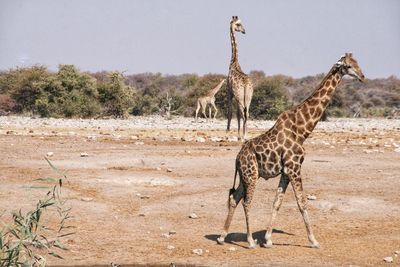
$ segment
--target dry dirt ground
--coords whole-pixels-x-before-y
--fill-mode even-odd
[[[55,153],[50,158],[54,165],[67,172],[68,180],[64,185],[63,194],[72,208],[73,218],[70,223],[76,226],[76,233],[64,240],[70,250],[62,252],[64,260],[47,257],[51,266],[80,265],[105,266],[115,261],[123,266],[152,265],[167,266],[172,262],[177,265],[228,266],[400,266],[400,259],[393,252],[400,249],[400,150],[400,122],[398,126],[389,129],[353,130],[340,131],[316,129],[305,145],[307,153],[303,168],[305,193],[317,196],[316,200],[309,201],[309,213],[316,237],[321,244],[320,250],[309,247],[303,222],[295,202],[292,190],[288,190],[275,224],[273,238],[275,246],[269,249],[258,247],[253,250],[247,249],[245,221],[242,206],[237,208],[225,246],[217,245],[216,240],[221,231],[227,212],[228,191],[233,182],[235,157],[241,146],[240,142],[210,141],[211,136],[225,136],[224,129],[200,130],[153,128],[61,127],[12,125],[0,126],[0,206],[8,215],[11,211],[30,207],[46,191],[28,188],[35,178],[56,176],[44,159],[47,152]],[[274,179],[259,181],[252,207],[252,235],[259,240],[263,239],[278,181]],[[206,142],[182,141],[188,137],[203,137]],[[393,256],[394,263],[384,263],[383,257]],[[250,129],[253,137],[266,129]],[[203,255],[193,254],[193,249],[202,249]],[[198,215],[196,219],[188,218],[191,213]],[[88,157],[81,157],[81,153],[87,153]]]

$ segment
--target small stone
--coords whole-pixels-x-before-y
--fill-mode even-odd
[[[228,137],[227,141],[228,139],[228,142],[237,142],[238,141],[238,137],[236,136],[230,136],[232,137]]]
[[[172,172],[173,170],[169,168],[167,168],[166,171],[168,172]]]
[[[395,255],[400,255],[400,250],[397,250],[395,251],[394,252]]]
[[[168,245],[167,248],[168,250],[172,250],[176,248],[175,247],[171,245]]]
[[[80,157],[88,157],[89,156],[88,153],[84,152],[83,151],[80,155]]]
[[[133,143],[136,145],[144,145],[144,142],[140,141]]]
[[[51,157],[55,154],[52,152],[47,152],[46,155],[47,157]]]
[[[394,150],[394,152],[399,153],[400,153],[400,148],[398,148]]]
[[[202,143],[206,141],[205,138],[200,136],[201,137],[196,137],[196,142],[201,142]]]
[[[158,171],[161,171],[161,167],[156,167],[157,172]]]
[[[318,198],[314,195],[307,195],[307,199],[310,200],[315,200]]]
[[[236,251],[236,248],[234,247],[229,247],[229,249],[227,250],[232,251]]]
[[[163,237],[170,238],[170,235],[167,233],[163,233],[161,236]]]
[[[93,198],[87,197],[83,197],[82,196],[81,201],[88,202],[89,202],[93,201]]]
[[[137,214],[140,216],[138,217],[145,217],[145,215],[146,214],[142,213]]]
[[[392,263],[393,261],[393,257],[386,257],[382,259],[384,260],[384,261],[388,263]]]
[[[223,141],[223,139],[219,137],[211,137],[210,141],[211,140],[213,142],[219,142]]]
[[[203,250],[201,249],[194,249],[193,248],[192,253],[200,256],[203,254]]]
[[[198,217],[198,215],[194,213],[191,213],[189,216],[189,218],[193,219],[197,219]]]
[[[169,233],[171,235],[175,235],[176,233],[176,231],[174,230],[170,230]]]
[[[131,138],[129,139],[133,140],[137,140],[140,138],[138,136],[134,135],[129,137]]]
[[[150,199],[150,196],[145,195],[143,196],[139,197],[142,199]]]

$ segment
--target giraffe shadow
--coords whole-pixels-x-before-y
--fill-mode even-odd
[[[245,233],[230,233],[226,236],[225,241],[225,243],[227,243],[239,246],[245,248],[247,248],[247,244],[245,245],[240,244],[239,242],[247,242],[247,234]],[[266,242],[265,237],[266,230],[260,230],[262,231],[257,231],[252,234],[253,238],[258,240],[257,242],[258,244]],[[273,234],[281,234],[293,236],[295,235],[293,233],[289,233],[282,230],[277,229],[273,229]],[[274,243],[274,245],[279,246],[290,246],[303,247],[307,247],[309,246],[297,245],[299,244],[279,243]],[[205,235],[205,238],[217,242],[217,238],[221,235],[211,234],[209,235]]]

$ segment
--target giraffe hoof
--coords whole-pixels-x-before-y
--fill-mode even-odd
[[[270,241],[265,242],[267,243],[262,243],[261,246],[265,248],[272,248],[273,246],[272,242]]]
[[[220,245],[224,245],[224,238],[223,237],[219,237],[218,239],[217,237],[217,243]]]
[[[320,244],[317,242],[312,244],[311,243],[311,248],[319,249],[320,248]]]
[[[248,249],[255,249],[256,248],[256,244],[252,244],[248,246]]]

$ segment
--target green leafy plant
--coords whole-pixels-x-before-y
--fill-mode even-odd
[[[10,223],[3,223],[3,227],[0,231],[0,267],[19,266],[46,266],[46,260],[44,253],[53,257],[62,258],[58,253],[58,250],[68,250],[62,243],[62,238],[73,234],[72,230],[74,227],[67,224],[71,218],[70,212],[71,208],[66,206],[66,201],[61,198],[61,189],[66,175],[55,167],[47,158],[45,158],[52,169],[57,173],[60,178],[44,178],[34,179],[38,183],[29,187],[32,188],[48,188],[49,190],[42,198],[38,200],[34,208],[25,212],[21,210],[12,213],[12,218]],[[56,214],[56,221],[55,228],[51,228],[45,218],[50,213]]]

